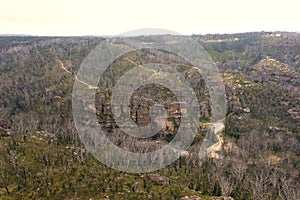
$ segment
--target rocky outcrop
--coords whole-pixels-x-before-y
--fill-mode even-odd
[[[150,180],[156,184],[160,185],[169,186],[170,182],[169,178],[165,176],[162,176],[158,174],[149,174],[148,176]]]

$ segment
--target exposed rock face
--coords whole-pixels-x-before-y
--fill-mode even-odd
[[[250,113],[251,112],[250,108],[246,107],[248,108],[244,108],[243,111],[246,113]]]
[[[300,109],[295,107],[293,108],[292,108],[287,111],[292,117],[292,118],[296,119],[300,119]]]
[[[293,69],[293,67],[292,67],[287,64],[274,59],[268,56],[263,59],[256,65],[258,72],[253,78],[257,81],[260,82],[266,82],[266,81],[277,84],[275,85],[280,85],[294,94],[299,94],[299,89],[298,85],[300,84],[299,80],[300,74]]]
[[[169,178],[164,176],[162,176],[158,174],[149,174],[148,176],[151,181],[152,181],[156,184],[167,186],[169,186],[170,182]]]
[[[163,132],[167,134],[175,134],[179,124],[180,124],[181,115],[182,111],[179,107],[177,103],[168,102],[165,106],[166,111],[168,115],[165,124],[161,124],[159,123],[163,121],[161,120],[155,120],[155,121],[160,127],[164,127]],[[109,130],[114,128],[116,125],[114,121],[111,117],[112,117],[112,111],[111,107],[110,102],[105,103],[104,96],[103,96],[98,99],[97,100],[96,107],[91,107],[89,104],[88,109],[95,111],[100,118],[99,121],[105,128]],[[151,102],[147,106],[143,105],[136,105],[136,103],[132,105],[132,106],[128,108],[130,111],[132,120],[136,122],[139,126],[145,126],[151,123],[151,119],[149,114],[149,107],[150,107],[155,103]],[[120,107],[120,113],[124,112],[123,111]],[[158,117],[160,116],[159,114]]]
[[[43,177],[44,175],[42,172],[38,172],[38,174],[37,172],[35,176],[38,177]]]

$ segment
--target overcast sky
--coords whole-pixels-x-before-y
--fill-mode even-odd
[[[200,0],[97,0],[8,0],[0,0],[0,34],[20,34],[43,35],[114,35],[135,29],[144,28],[158,28],[167,29],[184,34],[228,33],[255,31],[293,31],[300,32],[300,0],[286,0],[282,1],[272,0],[208,0],[204,1]]]

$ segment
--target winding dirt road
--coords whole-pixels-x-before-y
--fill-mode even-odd
[[[75,75],[75,80],[76,80],[85,85],[90,89],[97,89],[100,87],[94,86],[93,86],[79,79],[78,78],[76,74]],[[66,68],[63,63],[60,59],[56,59],[56,60],[59,64],[62,69],[67,73],[71,75],[73,75],[73,73]]]
[[[146,70],[149,71],[153,72],[155,74],[159,73],[158,72],[152,69],[151,69],[144,67],[135,61],[128,58],[126,58],[124,59],[131,63]]]
[[[214,133],[216,136],[218,140],[218,142],[211,146],[208,150],[209,156],[215,158],[219,158],[219,154],[217,152],[221,150],[223,143],[224,142],[222,137],[221,136],[220,132],[224,129],[225,126],[223,122],[216,122],[218,123],[213,123],[214,129]]]

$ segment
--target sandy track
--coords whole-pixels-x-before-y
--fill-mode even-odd
[[[75,75],[75,80],[76,80],[85,85],[90,89],[97,89],[100,87],[94,86],[93,86],[79,79],[78,78],[76,74]],[[73,73],[66,68],[61,60],[57,59],[56,60],[59,64],[62,69],[66,72],[71,75],[73,75]]]

